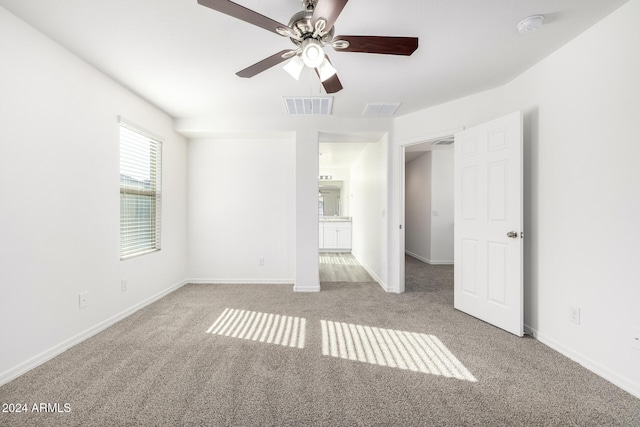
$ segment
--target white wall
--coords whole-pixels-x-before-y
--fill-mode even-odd
[[[386,289],[386,240],[387,220],[386,216],[387,194],[387,162],[388,140],[386,136],[378,143],[367,143],[366,147],[354,162],[351,167],[350,187],[352,196],[350,201],[352,221],[352,253],[379,284]]]
[[[52,41],[0,8],[0,195],[0,324],[2,328],[2,344],[0,348],[0,385],[56,354],[166,291],[181,285],[186,273],[186,141],[172,131],[171,118],[123,88]],[[118,114],[163,138],[163,180],[162,251],[122,262],[119,258],[119,137]],[[89,306],[79,309],[78,295],[88,291]],[[128,292],[121,292],[120,281],[128,278]]]
[[[419,157],[405,164],[405,250],[409,255],[426,262],[431,259],[431,226],[432,156],[432,152],[427,152]]]
[[[345,179],[342,183],[340,190],[341,215],[342,216],[351,216],[351,206],[350,208],[351,190],[350,181]]]
[[[391,129],[391,120],[384,118],[371,119],[367,118],[349,119],[334,117],[284,117],[278,120],[266,119],[258,117],[227,117],[223,119],[212,120],[204,118],[178,119],[173,122],[176,130],[195,139],[209,138],[213,135],[232,135],[235,139],[239,134],[250,140],[263,140],[265,134],[283,136],[295,139],[294,150],[294,245],[294,291],[320,291],[318,255],[319,246],[318,237],[318,186],[319,164],[319,134],[323,132],[352,134],[378,132],[385,133]],[[376,243],[377,258],[384,258],[380,263],[384,278],[387,278],[387,235]],[[387,172],[386,153],[380,160],[384,166],[379,166],[384,180]],[[386,207],[387,193],[386,188],[376,196],[384,199]],[[260,221],[260,213],[254,213],[251,220]],[[382,142],[384,151],[389,148],[386,137]],[[191,249],[190,258],[195,254]],[[386,223],[380,228],[386,229]]]
[[[317,194],[319,182],[319,146],[318,133],[313,127],[309,126],[297,130],[295,137],[295,222],[295,274],[294,291],[299,292],[315,292],[320,291],[319,273],[319,229],[318,198]]]
[[[632,347],[632,327],[640,328],[638,273],[635,264],[640,256],[640,230],[637,223],[640,206],[640,147],[636,123],[640,113],[640,55],[640,29],[636,24],[636,17],[640,15],[640,0],[631,1],[506,86],[399,118],[394,129],[394,143],[398,145],[406,141],[462,125],[472,126],[515,110],[523,110],[525,124],[525,324],[540,340],[574,359],[640,398],[640,350]],[[390,232],[390,280],[397,280],[400,261],[396,233]],[[399,184],[393,181],[390,207],[393,218],[398,215]],[[581,325],[569,321],[569,305],[580,306]],[[391,164],[398,169],[397,157]]]
[[[202,139],[189,141],[189,161],[188,176],[189,198],[189,262],[188,273],[191,282],[224,283],[294,283],[294,141],[292,137],[268,139]],[[258,258],[264,258],[264,266],[258,266]]]
[[[640,228],[638,222],[640,207],[640,148],[637,125],[640,112],[640,32],[636,20],[640,13],[640,1],[633,0],[506,87],[506,110],[521,109],[526,113],[525,145],[525,206],[529,214],[525,216],[525,238],[526,322],[539,338],[605,375],[640,397],[640,349],[632,348],[632,327],[640,328],[640,289],[636,264],[640,256]],[[576,325],[567,321],[570,304],[581,308],[581,325]]]
[[[454,256],[454,183],[453,160],[453,150],[450,146],[442,149],[437,149],[431,152],[432,158],[431,218],[431,253],[430,262],[433,264],[452,264]]]
[[[427,152],[423,155],[413,160],[405,165],[405,252],[414,257],[430,264],[452,264],[454,251],[454,228],[453,150],[449,147]]]

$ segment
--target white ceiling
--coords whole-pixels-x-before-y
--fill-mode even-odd
[[[298,82],[277,66],[251,79],[237,78],[236,72],[283,49],[293,46],[288,39],[204,7],[192,0],[0,0],[2,6],[110,76],[176,118],[219,118],[223,116],[284,117],[282,96],[320,95],[321,85],[310,71]],[[336,23],[336,34],[355,35],[419,36],[419,49],[410,57],[403,57],[328,51],[345,89],[335,95],[333,114],[339,117],[361,117],[366,102],[402,102],[398,115],[404,114],[504,84],[548,55],[628,0],[374,0],[366,1],[350,0]],[[236,0],[242,5],[285,24],[301,7],[300,0]],[[522,36],[517,33],[516,24],[531,14],[545,14],[545,25],[538,31]]]

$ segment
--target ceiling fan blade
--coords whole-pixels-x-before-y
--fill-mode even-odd
[[[322,83],[323,86],[325,90],[328,94],[331,94],[336,93],[343,89],[343,87],[336,73],[335,75],[328,79],[323,82]]]
[[[250,78],[266,70],[287,60],[288,59],[282,56],[286,54],[291,51],[287,49],[279,52],[240,71],[235,74],[241,77],[246,78]]]
[[[341,40],[349,42],[349,46],[345,48],[336,48],[335,51],[358,52],[365,53],[384,54],[410,56],[418,47],[418,38],[412,37],[396,37],[374,36],[338,36],[334,38],[334,43]]]
[[[262,15],[254,11],[227,0],[198,0],[198,4],[205,6],[222,13],[260,27],[277,34],[277,28],[287,27],[287,26]]]
[[[328,94],[336,93],[343,89],[343,87],[336,73],[334,75],[323,82],[321,82],[325,90]],[[320,79],[320,74],[317,68],[314,70]],[[325,55],[326,60],[331,63],[329,56]]]
[[[328,32],[333,26],[336,20],[342,11],[346,4],[348,0],[319,0],[315,7],[312,19],[312,23],[315,24],[318,19],[323,18],[326,22],[326,31]]]

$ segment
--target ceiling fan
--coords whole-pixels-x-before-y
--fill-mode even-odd
[[[287,26],[258,13],[228,0],[198,0],[199,4],[288,38],[293,42],[296,48],[283,50],[236,73],[240,77],[249,78],[285,61],[290,60],[283,68],[297,80],[305,67],[314,68],[327,93],[336,93],[343,88],[334,68],[324,50],[324,46],[331,46],[337,51],[383,54],[409,56],[418,48],[418,39],[414,37],[358,36],[334,36],[334,23],[349,0],[302,0],[303,10],[293,15]]]

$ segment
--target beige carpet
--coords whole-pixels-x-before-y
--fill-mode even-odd
[[[452,267],[425,266],[409,258],[407,294],[386,295],[376,283],[324,283],[321,294],[293,294],[290,285],[188,285],[10,383],[0,388],[0,403],[37,402],[69,404],[70,413],[0,413],[0,426],[253,426],[340,426],[363,425],[406,426],[640,426],[640,401],[531,338],[518,338],[452,309]]]

